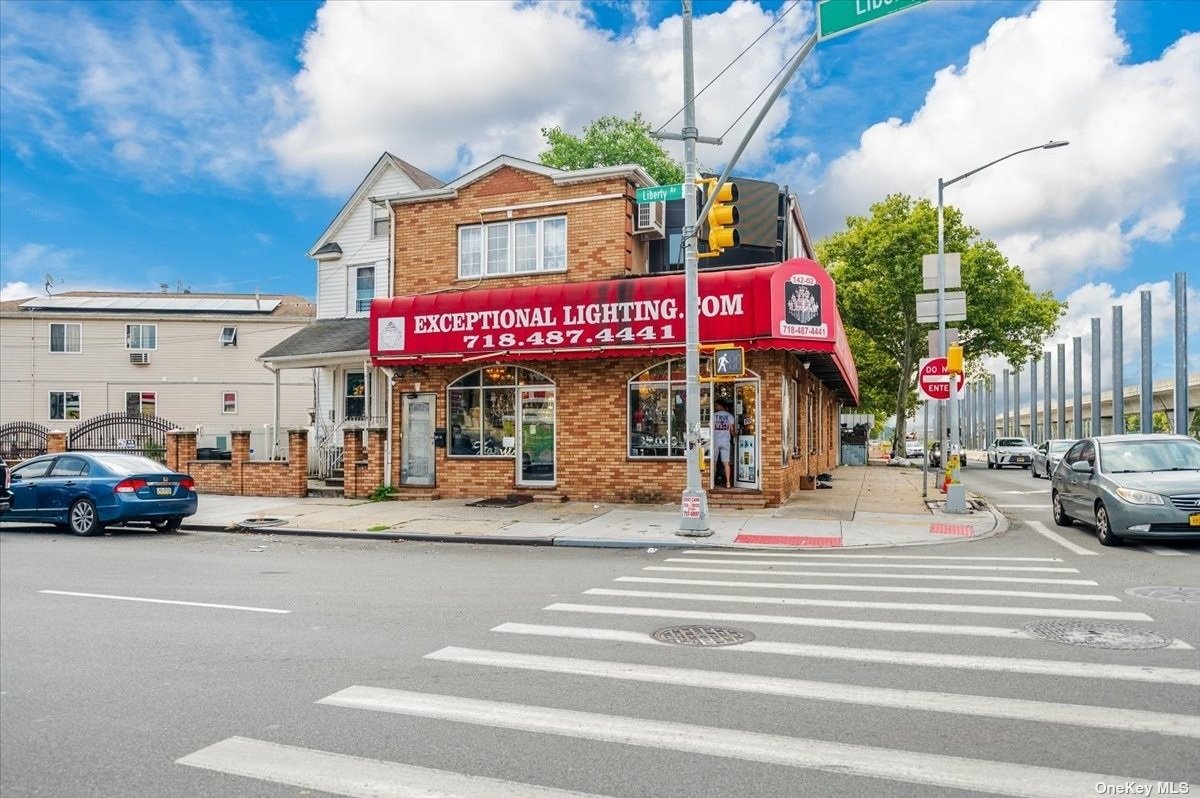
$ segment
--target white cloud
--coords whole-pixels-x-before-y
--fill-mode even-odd
[[[1167,241],[1180,225],[1188,180],[1200,163],[1200,34],[1185,34],[1153,62],[1125,64],[1128,49],[1116,26],[1114,3],[1109,2],[1041,2],[1029,15],[996,21],[984,42],[973,48],[966,66],[941,69],[921,108],[907,121],[889,119],[863,132],[858,148],[831,162],[814,200],[805,204],[815,235],[838,230],[845,215],[865,213],[871,203],[894,191],[934,197],[938,177],[948,178],[1017,149],[1053,139],[1071,140],[1070,147],[1028,153],[946,189],[946,202],[963,209],[967,221],[996,242],[1015,263],[1022,266],[1035,289],[1064,288],[1088,270],[1122,269],[1134,240]]]
[[[7,279],[18,278],[26,280],[36,279],[40,281],[45,274],[52,274],[57,277],[64,270],[68,270],[78,254],[77,250],[30,242],[22,245],[15,250],[0,247],[0,271]]]
[[[0,285],[0,301],[4,301],[27,298],[35,296],[37,292],[27,283],[19,281],[15,281]]]
[[[636,110],[655,125],[663,122],[682,105],[681,20],[676,14],[651,27],[643,6],[633,6],[634,24],[628,33],[617,36],[595,26],[589,13],[579,3],[329,3],[321,8],[301,54],[303,68],[293,84],[301,106],[301,120],[272,142],[285,170],[297,175],[317,174],[324,190],[341,194],[355,186],[368,166],[386,149],[430,172],[456,175],[501,153],[533,159],[544,145],[539,128],[560,125],[574,133],[601,114],[632,115]],[[811,28],[811,7],[799,5],[697,102],[699,127],[704,135],[719,136],[780,68]],[[724,64],[724,58],[706,59],[704,53],[737,53],[771,25],[772,16],[755,3],[738,0],[721,13],[695,17],[696,83],[699,90]],[[768,159],[771,138],[782,130],[790,113],[786,96],[775,106],[743,160],[748,169]],[[706,164],[722,163],[733,150],[731,143],[722,148],[703,147],[702,158]],[[736,143],[749,123],[750,113],[725,140]],[[667,128],[676,131],[682,124],[678,117]],[[471,42],[471,46],[447,46],[453,42]]]

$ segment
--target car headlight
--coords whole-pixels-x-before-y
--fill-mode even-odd
[[[1132,504],[1147,505],[1163,505],[1164,501],[1161,495],[1145,491],[1130,488],[1118,487],[1114,491],[1121,499]]]

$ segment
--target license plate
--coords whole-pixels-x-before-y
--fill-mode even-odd
[[[1014,458],[1015,463],[1016,462],[1026,462],[1027,458],[1026,458],[1022,456],[1018,456]]]
[[[160,496],[171,496],[174,492],[174,488],[170,487],[160,487],[156,489],[156,494]]]
[[[1189,516],[1189,525],[1195,527],[1200,527],[1200,513],[1196,513]]]

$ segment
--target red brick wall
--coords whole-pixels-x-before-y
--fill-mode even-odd
[[[632,236],[633,187],[624,177],[557,187],[550,178],[509,167],[503,167],[459,191],[457,198],[395,205],[396,219],[394,293],[398,296],[454,287],[468,287],[478,282],[481,288],[502,288],[514,286],[612,278],[644,271],[646,245]],[[511,277],[458,279],[458,227],[496,221],[566,215],[567,219],[567,273]],[[480,214],[483,209],[616,194],[619,198],[517,210]]]
[[[357,428],[343,428],[343,478],[344,486],[343,493],[346,498],[360,498],[365,495],[361,473],[365,468],[365,463],[361,462],[362,454],[362,430]]]
[[[249,461],[249,431],[232,431],[232,459],[228,461],[205,461],[182,458],[195,456],[195,432],[168,432],[168,466],[191,475],[196,480],[196,490],[201,493],[232,495],[273,496],[299,498],[307,495],[307,430],[300,429],[288,431],[288,461]],[[171,458],[175,459],[176,465],[171,465]]]

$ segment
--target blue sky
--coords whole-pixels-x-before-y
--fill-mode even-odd
[[[160,283],[212,290],[314,293],[314,264],[303,256],[383,149],[447,180],[501,153],[535,159],[544,126],[558,124],[575,131],[599,115],[640,113],[657,126],[680,104],[679,3],[323,3],[311,2],[68,3],[6,1],[0,5],[0,285],[6,297],[40,292],[47,272],[66,290],[89,288],[156,290]],[[1120,302],[1135,325],[1139,287],[1155,291],[1158,377],[1170,371],[1170,279],[1187,270],[1193,291],[1200,282],[1200,0],[937,0],[885,22],[819,45],[749,148],[738,173],[775,179],[799,194],[811,227],[820,237],[894,190],[932,198],[938,176],[951,177],[1012,150],[1055,138],[1072,139],[1068,149],[1030,153],[950,189],[946,197],[1029,274],[1031,283],[1072,302],[1059,339],[1086,332],[1089,318]],[[719,136],[813,29],[813,2],[695,2],[698,86],[703,84],[783,12],[787,14],[697,103],[702,133]],[[721,167],[752,113],[730,131],[724,148],[701,148],[705,166]]]

